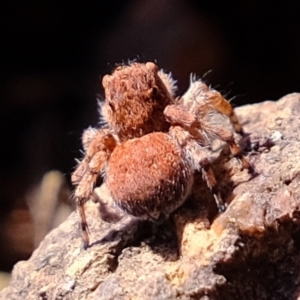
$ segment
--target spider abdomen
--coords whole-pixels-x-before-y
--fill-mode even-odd
[[[170,135],[160,132],[155,132],[142,137],[126,141],[116,147],[110,157],[106,174],[106,184],[115,203],[123,210],[128,213],[137,217],[144,217],[157,218],[161,215],[168,215],[185,201],[190,192],[193,182],[193,172],[189,162],[185,158],[184,150],[174,141]]]

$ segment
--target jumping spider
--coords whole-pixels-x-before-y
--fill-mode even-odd
[[[96,184],[102,177],[105,185],[113,202],[125,212],[136,217],[153,219],[157,219],[161,216],[167,216],[184,202],[190,194],[193,184],[194,172],[201,171],[204,179],[211,190],[220,210],[224,210],[224,204],[216,188],[217,183],[210,165],[211,152],[208,147],[211,138],[217,138],[227,143],[231,152],[241,163],[243,168],[251,170],[251,166],[241,153],[239,146],[235,142],[232,132],[224,128],[210,124],[205,118],[210,112],[215,111],[228,117],[235,131],[243,136],[243,130],[230,104],[220,93],[206,85],[202,80],[198,80],[192,76],[189,89],[181,98],[175,98],[176,86],[175,82],[170,75],[161,70],[153,63],[149,62],[145,64],[135,62],[117,67],[112,74],[104,76],[102,83],[105,91],[105,101],[100,104],[100,112],[106,124],[99,128],[89,128],[83,132],[82,141],[84,152],[84,157],[79,163],[72,176],[72,182],[76,187],[74,196],[80,216],[83,240],[85,248],[89,245],[88,227],[85,214],[84,205],[91,197]]]

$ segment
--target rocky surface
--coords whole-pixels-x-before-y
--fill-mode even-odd
[[[245,170],[241,171],[237,161],[229,158],[226,146],[213,166],[224,198],[228,204],[227,211],[218,215],[216,206],[208,190],[201,181],[201,176],[197,175],[193,194],[187,202],[171,216],[170,220],[158,225],[131,219],[127,216],[112,225],[100,220],[98,207],[92,203],[88,204],[87,211],[91,234],[92,246],[83,251],[79,227],[79,219],[76,213],[72,213],[64,223],[47,235],[29,260],[17,263],[14,268],[10,285],[0,293],[0,299],[185,299],[300,299],[300,141],[299,137],[300,123],[300,94],[290,94],[275,102],[270,101],[238,108],[236,112],[246,131],[251,134],[248,141],[240,141],[247,151],[247,157],[254,167],[256,174],[252,178]]]

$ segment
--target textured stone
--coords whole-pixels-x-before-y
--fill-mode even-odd
[[[106,223],[100,219],[97,205],[91,203],[87,204],[87,214],[90,227],[92,246],[83,251],[77,213],[73,213],[64,223],[47,235],[29,260],[17,263],[14,268],[10,285],[0,293],[0,299],[264,299],[299,299],[300,261],[300,142],[299,136],[300,124],[300,94],[290,94],[276,102],[268,101],[235,109],[246,132],[251,133],[248,143],[245,139],[241,143],[248,150],[247,157],[255,168],[256,176],[251,177],[245,170],[241,172],[239,163],[234,159],[229,159],[226,147],[213,164],[222,194],[228,205],[227,210],[219,215],[213,198],[201,180],[200,174],[196,176],[193,194],[188,201],[171,216],[170,220],[158,225],[125,217],[113,224]]]

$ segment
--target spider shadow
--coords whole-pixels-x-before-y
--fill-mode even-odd
[[[162,218],[156,221],[151,220],[151,221],[128,216],[125,217],[113,225],[114,228],[108,228],[107,232],[99,239],[89,245],[90,248],[96,245],[103,245],[107,243],[114,245],[114,254],[117,258],[121,254],[122,250],[129,247],[139,247],[144,244],[150,247],[154,253],[160,254],[164,260],[168,260],[172,261],[178,258],[177,237],[174,222],[171,218],[167,219]]]
[[[115,242],[127,247],[132,246],[139,244],[139,240],[144,238],[150,235],[149,226],[149,221],[142,220],[132,217],[125,217],[120,220],[107,228],[106,233],[99,239],[89,245],[89,248],[98,245],[102,245],[108,243],[113,243]]]

